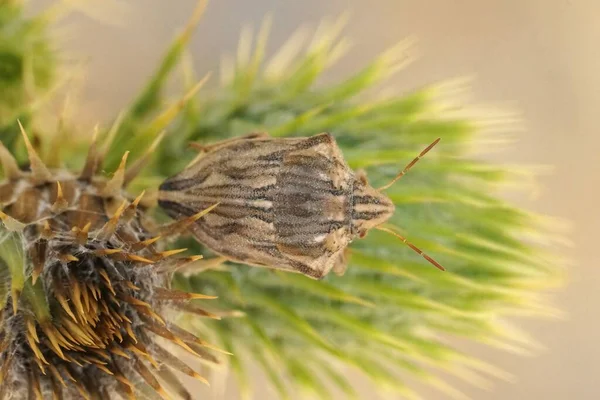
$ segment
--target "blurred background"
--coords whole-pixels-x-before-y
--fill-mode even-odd
[[[555,303],[569,315],[562,321],[523,321],[520,325],[538,339],[545,348],[533,357],[522,357],[477,347],[468,350],[514,374],[515,382],[497,382],[492,391],[488,392],[465,386],[459,388],[475,399],[543,398],[548,399],[600,399],[597,378],[600,374],[600,326],[597,309],[600,299],[600,270],[595,262],[594,243],[600,224],[600,215],[596,208],[600,202],[600,179],[598,121],[600,106],[600,26],[597,22],[600,6],[597,0],[499,0],[482,2],[478,0],[430,0],[425,2],[402,0],[309,0],[299,1],[265,0],[212,0],[192,42],[191,51],[199,76],[209,71],[217,72],[222,53],[235,53],[240,31],[247,24],[258,26],[269,12],[275,19],[268,49],[275,50],[294,30],[303,25],[316,26],[323,17],[336,17],[347,11],[351,17],[345,33],[353,45],[352,51],[333,69],[330,78],[357,70],[376,55],[407,36],[416,36],[420,58],[393,79],[392,89],[402,92],[427,84],[463,76],[473,77],[473,100],[477,103],[500,105],[519,110],[527,129],[519,135],[519,142],[509,151],[494,155],[494,159],[506,162],[555,165],[553,172],[539,179],[543,190],[535,199],[517,199],[525,207],[571,221],[574,247],[566,252],[574,260],[567,288],[555,296]],[[69,18],[59,32],[70,61],[85,59],[87,71],[77,118],[85,126],[109,120],[132,99],[153,70],[167,45],[189,16],[196,1],[129,0],[107,2],[115,5],[94,11],[95,19],[79,15]],[[47,0],[31,1],[33,13],[49,4]],[[259,391],[256,398],[274,400],[273,394]],[[440,398],[438,393],[423,391],[424,398]],[[225,398],[236,399],[235,390],[228,390]],[[372,398],[365,387],[364,398]]]

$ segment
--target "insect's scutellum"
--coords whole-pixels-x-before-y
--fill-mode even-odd
[[[305,138],[272,138],[263,133],[231,139],[206,146],[192,144],[201,152],[195,160],[179,174],[166,180],[159,189],[159,205],[173,218],[189,216],[218,202],[219,207],[191,226],[191,231],[197,240],[216,253],[230,260],[247,264],[298,272],[317,279],[327,275],[331,269],[340,275],[345,269],[345,251],[352,240],[365,236],[368,231],[386,222],[394,214],[395,206],[383,192],[408,172],[440,139],[433,142],[414,159],[388,184],[378,189],[372,188],[363,172],[354,173],[345,161],[333,137],[327,133]],[[402,237],[406,244],[438,268],[444,268]]]

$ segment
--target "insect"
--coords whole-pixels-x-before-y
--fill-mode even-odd
[[[394,214],[395,206],[383,192],[404,175],[424,155],[438,143],[439,138],[426,148],[388,184],[376,190],[368,183],[365,173],[352,171],[345,161],[333,136],[327,133],[303,138],[271,138],[265,132],[223,141],[207,146],[198,146],[201,152],[196,160],[180,173],[168,179],[159,187],[159,205],[173,218],[188,217],[217,203],[217,207],[190,226],[191,231],[197,240],[213,251],[230,260],[246,264],[298,272],[316,279],[322,278],[332,270],[341,275],[345,270],[345,250],[354,239],[364,237],[370,229],[377,228],[393,234],[434,265],[443,270],[442,266],[392,230],[380,226]]]

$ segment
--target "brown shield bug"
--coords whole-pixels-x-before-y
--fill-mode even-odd
[[[179,174],[168,179],[160,186],[159,205],[173,218],[189,217],[218,203],[217,207],[190,226],[190,230],[199,242],[226,259],[246,264],[298,272],[317,279],[324,277],[332,269],[340,275],[345,269],[345,249],[356,238],[363,238],[369,230],[375,228],[393,234],[439,269],[444,268],[393,230],[380,226],[394,214],[395,206],[383,192],[404,175],[417,161],[437,144],[440,138],[433,142],[402,170],[390,183],[377,190],[371,186],[362,172],[354,173],[347,164],[333,136],[325,132],[311,137],[299,138],[272,138],[265,134],[256,134],[220,142],[206,147],[195,145],[202,150],[198,158]]]

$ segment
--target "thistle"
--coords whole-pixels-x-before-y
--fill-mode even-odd
[[[521,353],[535,347],[534,341],[510,324],[506,317],[523,314],[542,316],[557,314],[547,305],[542,290],[560,285],[561,272],[555,257],[546,253],[541,244],[555,239],[554,228],[546,219],[501,200],[495,190],[530,176],[530,168],[496,166],[473,157],[467,148],[493,138],[483,128],[499,128],[494,118],[487,120],[459,113],[457,105],[442,101],[450,85],[434,85],[399,96],[369,97],[366,93],[398,71],[407,62],[405,42],[390,50],[355,75],[333,85],[316,85],[317,79],[347,51],[346,42],[339,37],[343,22],[323,25],[308,46],[298,34],[269,60],[265,58],[269,22],[255,36],[242,35],[237,60],[224,62],[219,89],[195,98],[208,77],[198,80],[182,54],[205,5],[201,0],[184,30],[176,37],[156,72],[132,105],[116,117],[111,129],[99,130],[90,144],[60,140],[46,128],[29,135],[15,123],[20,111],[7,120],[0,151],[5,180],[0,183],[0,398],[59,397],[110,398],[115,391],[143,399],[171,394],[192,398],[173,371],[204,379],[180,359],[174,348],[214,364],[221,361],[212,354],[214,342],[235,355],[226,357],[246,394],[251,390],[248,359],[262,368],[279,398],[288,398],[301,387],[313,398],[332,398],[331,386],[349,398],[357,395],[343,371],[350,368],[371,379],[379,388],[417,399],[419,395],[402,379],[409,374],[458,399],[464,395],[437,376],[440,369],[476,385],[487,386],[489,377],[508,378],[508,373],[455,349],[447,339],[458,337]],[[373,232],[351,247],[349,268],[343,277],[329,276],[323,281],[222,262],[185,233],[188,226],[212,208],[180,221],[170,221],[154,210],[156,190],[166,177],[179,172],[197,155],[187,145],[192,140],[203,144],[264,130],[275,136],[309,136],[328,131],[335,137],[352,169],[365,168],[376,187],[384,184],[427,143],[443,138],[435,153],[388,192],[397,209],[391,222],[418,246],[427,249],[449,271],[439,272],[388,235]],[[183,66],[188,94],[160,111],[164,86],[176,67]],[[196,302],[214,296],[229,313],[220,313]],[[207,257],[177,255],[184,248]],[[52,149],[62,149],[63,164]],[[13,2],[0,4],[0,13]],[[238,317],[217,321],[221,315]]]
[[[229,360],[244,394],[249,397],[254,389],[248,373],[254,364],[260,366],[278,398],[295,398],[290,394],[300,387],[308,398],[334,398],[338,392],[349,398],[357,396],[346,370],[368,378],[379,390],[402,394],[405,398],[419,398],[419,394],[404,380],[411,375],[454,399],[466,396],[438,375],[440,370],[476,386],[489,389],[492,379],[511,379],[510,373],[458,350],[452,344],[454,339],[466,339],[521,354],[536,351],[536,341],[513,324],[510,317],[520,315],[555,317],[561,313],[547,304],[545,290],[560,286],[563,274],[558,256],[547,251],[544,244],[561,241],[555,220],[518,208],[500,197],[500,190],[529,189],[536,170],[530,166],[502,166],[481,160],[481,154],[509,142],[514,117],[500,109],[477,113],[459,99],[465,86],[457,81],[431,85],[404,94],[378,95],[375,89],[383,87],[412,60],[410,43],[403,41],[360,69],[356,74],[330,84],[318,84],[319,78],[341,59],[349,46],[341,35],[344,19],[322,24],[311,38],[300,30],[269,58],[265,56],[271,20],[267,20],[255,36],[248,30],[241,36],[236,58],[224,57],[219,88],[190,104],[172,140],[162,146],[156,171],[164,177],[181,170],[189,160],[180,156],[187,141],[206,143],[254,132],[266,132],[275,137],[304,137],[327,131],[335,137],[351,169],[365,169],[375,188],[385,184],[428,143],[441,136],[441,143],[401,181],[386,192],[395,204],[393,227],[447,268],[445,273],[429,267],[428,262],[384,233],[372,231],[365,239],[352,243],[346,275],[315,282],[298,276],[232,264],[196,275],[176,275],[175,282],[183,290],[219,292],[219,302],[229,308],[244,311],[245,318],[203,323],[188,318],[187,322],[237,355]],[[199,245],[187,239],[180,244],[207,254]]]
[[[192,398],[170,370],[177,370],[202,380],[201,376],[173,355],[157,338],[163,338],[198,357],[214,360],[206,351],[207,343],[162,317],[167,309],[209,314],[196,306],[188,304],[189,300],[214,298],[169,289],[170,275],[178,268],[201,257],[173,258],[182,250],[160,251],[155,245],[160,236],[154,236],[143,220],[144,208],[141,204],[143,193],[132,200],[123,189],[134,174],[125,167],[127,153],[110,180],[96,175],[104,157],[94,141],[91,146],[84,168],[77,176],[65,171],[53,171],[47,168],[33,147],[24,129],[20,126],[29,157],[29,171],[22,171],[5,147],[0,147],[0,158],[7,180],[0,185],[0,217],[4,225],[0,233],[0,273],[3,278],[0,293],[0,398],[25,398],[44,398],[50,393],[56,398],[71,398],[77,393],[85,398],[111,398],[110,392],[117,390],[131,397],[151,389],[165,398],[167,394],[154,375],[161,375],[182,398]],[[154,229],[155,234],[167,236],[185,229],[189,221],[180,221]]]

